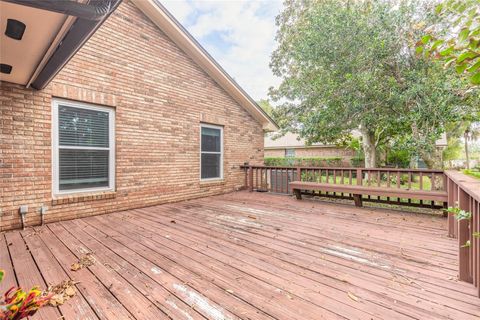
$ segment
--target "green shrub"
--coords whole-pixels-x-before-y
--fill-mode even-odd
[[[337,167],[342,166],[342,162],[343,158],[339,157],[330,157],[326,158],[318,157],[286,157],[288,158],[280,157],[264,157],[264,164],[267,166],[296,166],[319,167]]]
[[[363,167],[364,165],[364,157],[355,157],[350,160],[352,167]]]
[[[410,153],[406,150],[394,150],[389,152],[386,160],[388,165],[392,165],[396,167],[403,168],[408,168],[410,165],[410,161],[411,157]]]

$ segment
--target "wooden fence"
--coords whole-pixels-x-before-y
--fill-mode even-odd
[[[245,174],[245,186],[250,190],[267,192],[291,194],[290,181],[302,181],[349,185],[356,185],[368,187],[394,188],[407,190],[446,191],[446,179],[442,170],[415,169],[373,168],[315,167],[287,167],[265,166],[244,166]],[[445,204],[432,201],[426,202],[422,200],[396,198],[377,196],[365,196],[362,201],[436,208],[443,208]],[[351,195],[334,192],[318,192],[313,195],[337,198],[352,199]]]
[[[459,279],[464,281],[471,282],[475,285],[478,290],[478,294],[480,298],[480,181],[474,178],[465,175],[456,171],[446,171],[448,196],[448,203],[449,207],[457,207],[471,214],[470,218],[458,220],[451,211],[449,212],[448,219],[448,228],[449,236],[458,238],[459,250]]]

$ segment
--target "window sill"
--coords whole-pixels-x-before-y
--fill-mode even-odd
[[[226,183],[225,179],[221,178],[223,179],[217,179],[205,180],[201,180],[200,183],[200,187],[205,186],[220,185],[224,185]]]
[[[100,200],[114,199],[116,196],[116,192],[103,192],[101,193],[85,193],[74,195],[61,195],[52,199],[51,205],[53,206],[67,204]]]

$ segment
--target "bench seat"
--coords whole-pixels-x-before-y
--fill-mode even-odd
[[[292,181],[290,186],[299,201],[301,198],[301,191],[304,190],[319,191],[330,192],[347,193],[352,194],[355,201],[355,205],[360,206],[362,205],[361,200],[361,195],[366,195],[386,197],[393,197],[410,199],[427,200],[442,202],[447,202],[448,199],[446,191],[438,191],[420,190],[396,188],[378,187],[364,186],[340,184],[310,182]]]

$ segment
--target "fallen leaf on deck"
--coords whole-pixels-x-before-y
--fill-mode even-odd
[[[254,216],[248,215],[248,218],[256,220],[257,218]]]
[[[85,267],[87,267],[92,266],[95,262],[95,258],[94,258],[92,253],[90,251],[80,258],[78,262],[74,263],[71,265],[71,269],[72,271],[76,271]]]
[[[176,224],[176,221],[175,220],[171,220],[170,223]]]
[[[353,293],[349,292],[348,293],[349,298],[350,298],[355,301],[358,302],[358,299]]]
[[[66,280],[55,286],[50,286],[45,293],[48,294],[53,294],[49,302],[50,306],[56,306],[63,305],[67,300],[75,295],[77,291],[75,286],[78,282],[71,280]]]
[[[226,292],[234,294],[233,293],[235,292],[233,290],[229,289],[227,289]]]
[[[80,269],[81,267],[79,263],[73,263],[71,266],[71,270],[74,271],[76,271]]]

